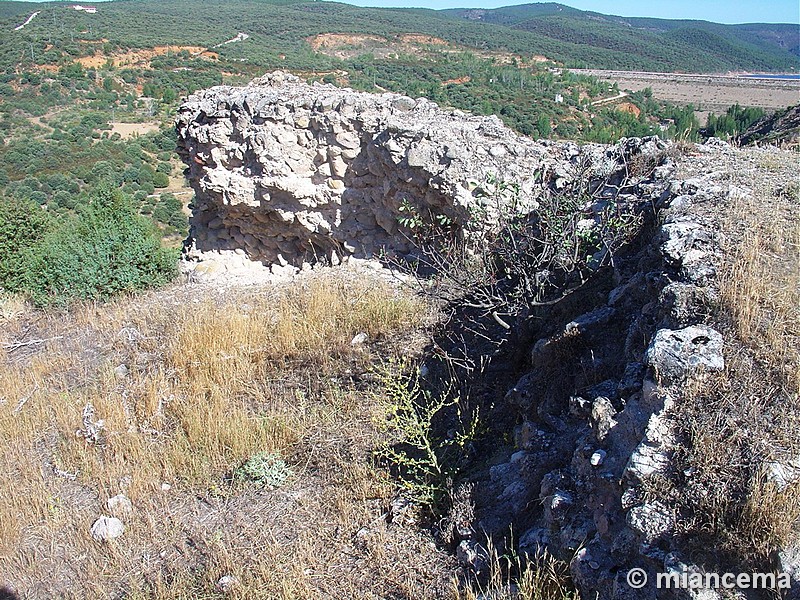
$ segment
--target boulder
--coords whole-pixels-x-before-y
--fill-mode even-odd
[[[125,530],[124,524],[118,518],[105,516],[101,516],[94,523],[91,528],[90,532],[93,539],[98,542],[108,542],[122,536]]]
[[[723,339],[720,333],[708,326],[696,325],[677,330],[663,329],[656,332],[646,352],[646,363],[652,370],[657,380],[666,385],[674,385],[681,384],[694,375],[710,372],[722,371],[725,365],[723,355]]]

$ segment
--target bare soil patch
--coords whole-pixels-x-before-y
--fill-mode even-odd
[[[172,45],[168,46],[158,46],[148,49],[133,50],[123,53],[116,53],[109,55],[99,53],[92,56],[81,57],[74,60],[86,68],[98,68],[104,65],[109,59],[113,61],[115,67],[132,66],[150,68],[150,61],[157,56],[184,51],[189,52],[191,56],[211,60],[218,60],[218,53],[199,46],[183,46]]]
[[[440,38],[432,36],[420,34],[406,34],[399,37],[405,43],[432,45],[441,45],[445,46],[449,45],[448,42]]]
[[[377,53],[382,55],[391,52],[389,41],[384,37],[373,35],[363,35],[330,33],[328,34],[321,34],[308,39],[309,43],[314,51],[342,59],[348,59],[369,52]]]
[[[451,43],[438,37],[415,33],[402,34],[393,39],[374,35],[364,35],[328,33],[306,38],[314,51],[341,59],[348,59],[366,53],[371,53],[380,58],[391,58],[403,54],[421,57],[431,57],[440,52],[456,53],[469,52],[482,58],[494,60],[500,64],[510,64],[514,62],[523,66],[548,61],[546,57],[537,55],[529,57],[497,51],[484,51]]]
[[[37,65],[33,68],[39,72],[54,73],[58,73],[61,68],[57,65],[45,64],[47,65]]]
[[[117,133],[124,139],[128,139],[149,133],[157,131],[160,129],[160,125],[156,122],[134,123],[112,122],[110,124],[112,128],[112,133]]]
[[[635,105],[629,102],[623,102],[616,106],[619,111],[628,113],[633,115],[638,118],[642,111]]]
[[[465,77],[456,78],[448,80],[442,82],[442,86],[450,85],[463,84],[470,82],[472,78],[468,76],[463,76]]]
[[[600,79],[617,82],[621,90],[640,91],[648,87],[652,89],[654,97],[684,105],[691,104],[699,111],[721,113],[736,104],[773,110],[800,103],[800,81],[764,80],[721,75],[683,74],[589,70],[575,70],[575,72],[596,76]]]

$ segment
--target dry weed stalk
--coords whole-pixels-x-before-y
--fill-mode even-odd
[[[488,549],[488,578],[485,582],[473,581],[464,586],[454,579],[452,595],[453,600],[578,600],[578,596],[570,581],[568,563],[557,559],[545,551],[539,558],[523,558],[516,555],[506,556],[499,553],[498,549],[490,543]]]

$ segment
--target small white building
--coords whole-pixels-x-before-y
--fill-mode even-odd
[[[85,12],[89,14],[94,14],[98,11],[96,7],[92,7],[79,5],[73,5],[72,8],[77,11],[81,11]]]

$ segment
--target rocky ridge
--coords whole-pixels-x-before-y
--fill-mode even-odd
[[[738,142],[743,145],[756,143],[781,144],[789,146],[800,144],[800,105],[795,105],[785,110],[766,116],[752,125],[738,137]]]
[[[714,572],[721,567],[699,562],[681,532],[692,494],[704,493],[692,470],[682,471],[678,458],[686,439],[679,420],[688,389],[726,368],[725,354],[737,345],[715,329],[720,305],[718,272],[723,260],[722,214],[740,198],[753,198],[759,191],[743,177],[733,176],[729,169],[744,162],[742,152],[714,138],[693,148],[694,156],[680,160],[658,205],[660,225],[638,250],[618,261],[606,300],[557,317],[532,346],[528,371],[507,394],[501,409],[516,415],[515,447],[477,483],[474,496],[482,498],[476,522],[460,542],[467,567],[479,571],[488,563],[483,536],[508,539],[509,527],[518,532],[513,549],[532,558],[546,552],[569,561],[571,573],[582,598],[627,600],[680,598],[712,600],[724,598],[763,598],[758,591],[703,588],[663,590],[656,587],[658,573],[677,576]],[[799,591],[796,545],[776,551],[773,568],[792,580],[781,583],[780,597],[796,598]],[[784,481],[783,473],[795,473],[791,451],[784,460],[760,465],[781,489],[798,481],[797,474]],[[637,569],[646,574],[647,584],[634,590],[627,575]],[[748,155],[750,163],[776,161],[767,149]],[[672,491],[688,498],[679,504],[664,491],[663,482],[672,481]],[[561,363],[554,382],[553,362]],[[565,339],[571,344],[565,356]]]
[[[678,516],[671,507],[642,493],[644,482],[670,474],[672,455],[678,442],[670,416],[677,392],[691,380],[724,368],[722,335],[703,321],[716,299],[715,266],[720,244],[712,222],[695,214],[691,207],[731,192],[704,179],[672,180],[661,199],[663,221],[655,238],[615,270],[614,285],[604,303],[583,314],[569,316],[551,329],[555,332],[532,345],[530,371],[507,393],[507,408],[517,412],[520,423],[515,430],[516,451],[507,462],[493,466],[478,493],[491,497],[475,530],[485,530],[497,535],[510,526],[522,527],[517,549],[532,556],[545,552],[571,560],[571,574],[583,597],[625,599],[673,597],[655,589],[656,574],[691,565],[672,538]],[[563,358],[563,340],[569,336],[572,347],[584,348],[569,358],[556,385],[547,382],[553,374],[547,365]],[[627,574],[634,568],[645,569],[651,585],[636,590],[627,583]],[[595,370],[594,384],[573,374]],[[469,538],[461,544],[480,545],[478,538]]]

